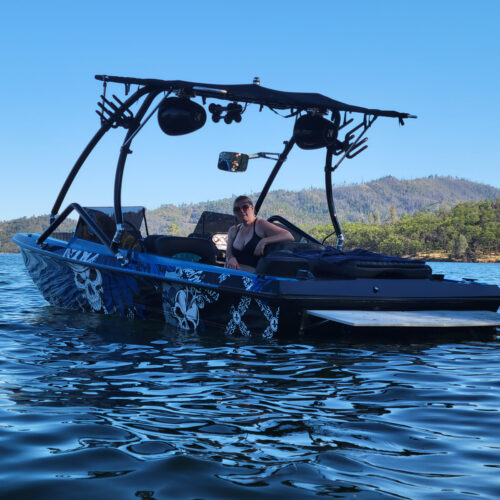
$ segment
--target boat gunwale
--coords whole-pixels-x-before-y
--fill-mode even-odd
[[[131,269],[119,264],[115,266],[101,263],[84,261],[58,254],[37,246],[33,246],[22,244],[17,237],[30,234],[36,237],[36,233],[18,233],[11,239],[23,249],[48,256],[52,258],[80,265],[92,267],[118,273],[143,277],[169,282],[177,283],[196,287],[224,292],[244,294],[254,297],[261,298],[279,300],[283,298],[281,294],[235,287],[229,287],[223,284],[215,284],[197,281],[192,281],[165,275],[149,273],[135,269]],[[261,277],[245,271],[231,270],[206,264],[192,263],[192,265],[183,268],[216,273],[212,268],[225,270],[217,274],[227,274],[231,276],[242,277],[247,277],[253,279],[259,278],[280,281],[299,281],[293,278],[286,278],[270,276]],[[178,259],[174,259],[170,257],[163,257],[152,254],[145,254],[160,259],[167,259],[172,262],[168,264],[159,261],[159,265],[169,265],[179,268],[178,263],[184,263],[189,262]],[[80,251],[84,252],[89,250],[77,249],[66,247],[68,249]],[[114,256],[107,254],[106,256],[111,258]],[[203,269],[199,269],[198,266],[203,266]]]
[[[80,265],[84,265],[112,272],[200,288],[222,292],[249,296],[253,298],[258,298],[292,304],[294,308],[309,309],[313,307],[321,309],[351,308],[355,309],[360,308],[365,309],[362,304],[370,301],[371,305],[367,309],[373,308],[373,300],[377,302],[376,307],[385,310],[400,308],[403,303],[407,305],[408,297],[398,297],[394,295],[382,297],[369,297],[365,295],[361,298],[358,293],[348,296],[340,294],[335,295],[316,293],[290,293],[290,289],[284,292],[279,284],[277,292],[270,292],[248,289],[243,286],[239,287],[210,283],[203,281],[195,281],[127,268],[118,264],[114,266],[101,263],[84,261],[55,253],[37,246],[23,245],[20,241],[15,241],[21,248],[51,257],[55,259]],[[491,307],[487,306],[488,310],[493,310],[493,303],[499,299],[491,295],[467,296],[468,297],[448,295],[444,298],[424,296],[415,296],[411,298],[414,305],[411,309],[416,310],[424,308],[429,309],[429,300],[441,309],[444,301],[455,304],[455,307],[470,307],[471,303],[477,304],[479,308],[486,308],[478,304],[484,301],[492,302]],[[221,275],[226,274],[231,276],[254,279],[267,279],[294,287],[303,284],[305,280],[270,276],[262,276],[251,273],[212,266],[205,264],[191,263],[183,269],[192,269]],[[316,285],[320,283],[325,286],[332,282],[355,282],[361,279],[369,288],[375,283],[379,284],[392,283],[394,279],[360,278],[344,279],[317,280]],[[481,290],[499,288],[495,285],[463,282],[456,280],[445,280],[441,282],[456,285],[481,287]],[[170,265],[178,268],[180,263],[188,262],[152,254],[145,254],[156,259],[168,259],[169,263],[157,262],[161,265]],[[56,240],[55,244],[63,250],[65,241]],[[319,305],[318,302],[329,302],[334,300],[335,306],[331,304]],[[66,249],[84,252],[89,250],[69,248],[69,243]],[[413,279],[417,283],[426,282],[429,280]],[[21,235],[36,234],[31,233],[18,233],[13,239]],[[92,243],[95,245],[104,246],[98,243]],[[217,269],[223,270],[217,274]],[[112,258],[111,254],[105,257]],[[74,240],[85,241],[78,238]]]

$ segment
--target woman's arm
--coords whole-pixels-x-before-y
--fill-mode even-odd
[[[281,228],[263,219],[258,219],[257,224],[256,232],[260,237],[263,233],[264,236],[259,242],[256,247],[254,253],[256,255],[263,255],[266,245],[271,243],[275,243],[289,241],[294,241],[294,238],[290,232],[283,228]],[[258,227],[259,231],[257,231]]]
[[[232,226],[228,232],[228,237],[226,249],[226,258],[225,267],[231,269],[239,269],[239,264],[236,258],[232,255],[232,251],[233,243],[235,237],[236,231],[236,226]]]

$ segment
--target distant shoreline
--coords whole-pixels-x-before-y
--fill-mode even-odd
[[[496,254],[490,254],[477,257],[475,260],[462,260],[454,259],[449,257],[446,252],[433,252],[431,253],[425,253],[409,256],[404,254],[402,257],[408,258],[412,259],[423,260],[427,262],[446,262],[469,263],[492,263],[490,264],[500,263],[500,255]],[[1,252],[0,250],[0,255],[17,255],[21,252]]]
[[[462,260],[458,259],[450,258],[446,252],[434,252],[430,253],[424,253],[412,256],[403,256],[409,258],[423,260],[427,262],[451,262],[474,263],[500,263],[500,255],[496,254],[491,254],[479,256],[474,260]]]

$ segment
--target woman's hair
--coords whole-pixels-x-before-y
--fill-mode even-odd
[[[248,203],[252,206],[254,206],[253,202],[252,201],[248,196],[244,195],[240,195],[234,200],[233,205],[233,206],[237,203],[243,201],[247,202]]]

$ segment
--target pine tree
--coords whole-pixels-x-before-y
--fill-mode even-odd
[[[467,251],[469,246],[466,237],[462,234],[460,234],[455,240],[454,245],[454,249],[453,256],[456,258],[461,258],[465,257]]]
[[[398,220],[398,218],[395,205],[391,205],[390,210],[390,223],[393,224]]]

